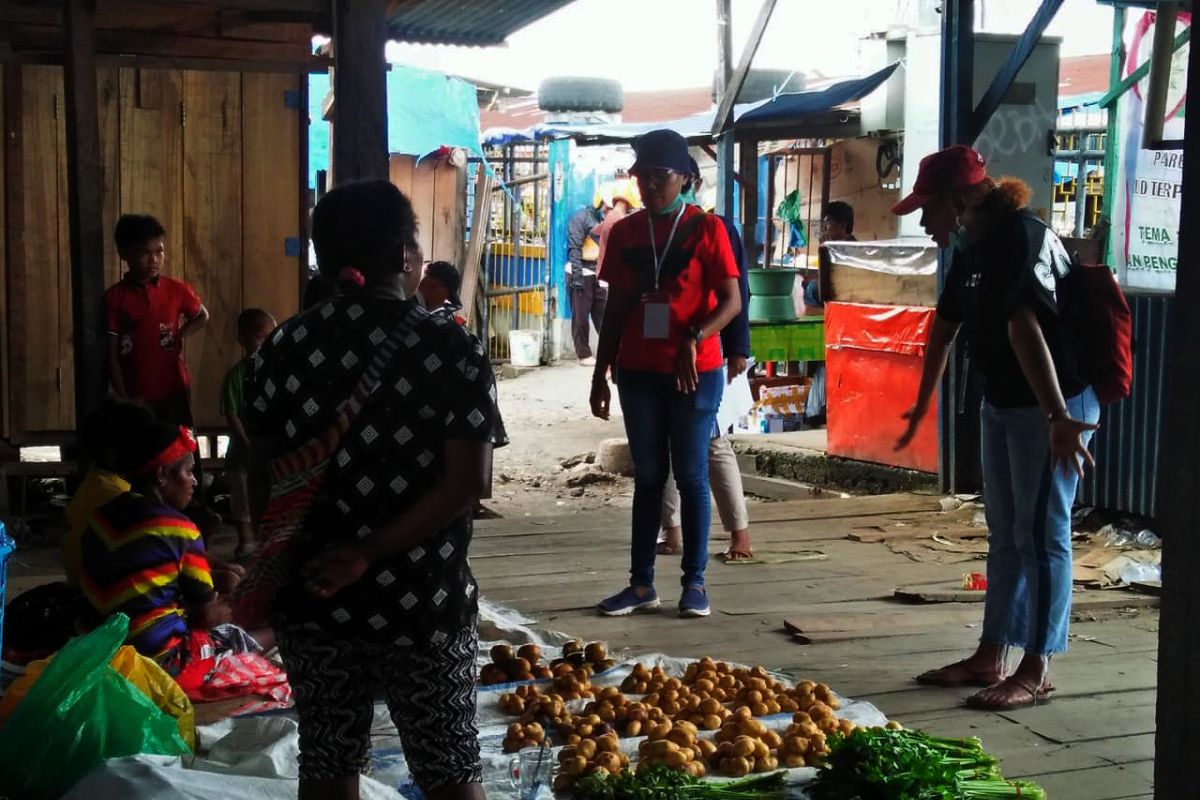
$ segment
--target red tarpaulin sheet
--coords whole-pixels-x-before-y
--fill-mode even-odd
[[[938,472],[937,402],[935,397],[911,444],[903,450],[895,452],[895,442],[908,424],[900,416],[913,405],[920,381],[925,347],[935,311],[924,307],[903,307],[830,302],[825,307],[828,451],[832,455],[930,472]]]

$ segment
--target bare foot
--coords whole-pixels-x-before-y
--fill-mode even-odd
[[[664,529],[662,539],[658,542],[657,553],[661,555],[674,555],[682,551],[681,532],[681,528],[677,527]]]

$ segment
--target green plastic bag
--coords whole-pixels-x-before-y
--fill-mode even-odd
[[[90,634],[73,639],[59,651],[0,730],[0,795],[36,800],[58,798],[106,759],[143,753],[188,756],[192,753],[181,737],[175,720],[163,712],[139,689],[108,665],[128,634],[128,618],[118,612]]]
[[[795,189],[782,200],[777,207],[775,216],[789,225],[789,238],[788,247],[793,249],[807,247],[807,234],[804,224],[801,193],[799,189]]]

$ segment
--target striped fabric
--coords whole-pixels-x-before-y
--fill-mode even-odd
[[[188,604],[203,602],[213,594],[213,584],[203,542],[196,526],[182,513],[133,492],[126,492],[96,511],[82,537],[81,546],[82,564],[81,587],[92,608],[103,618],[119,611],[130,617],[129,643],[145,656],[155,657],[175,646],[187,631],[186,608]]]

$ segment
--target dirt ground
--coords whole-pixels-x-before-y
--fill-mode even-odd
[[[504,517],[539,516],[588,512],[604,508],[628,508],[632,501],[632,480],[606,474],[585,459],[595,454],[602,439],[625,436],[614,391],[614,412],[612,420],[605,421],[592,417],[588,405],[591,369],[572,362],[558,366],[538,368],[516,377],[497,381],[500,408],[511,443],[495,452],[493,498],[485,502],[485,506]]]

